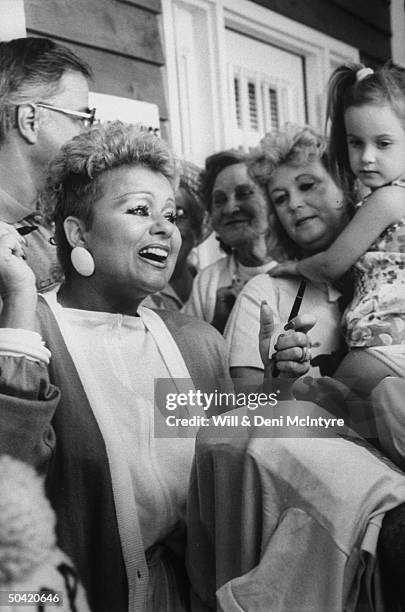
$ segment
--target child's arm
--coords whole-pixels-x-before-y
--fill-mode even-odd
[[[297,273],[311,280],[318,281],[334,281],[340,277],[358,260],[385,229],[405,216],[405,189],[397,186],[387,186],[376,190],[359,209],[351,221],[328,249],[311,257],[302,260],[297,263]]]

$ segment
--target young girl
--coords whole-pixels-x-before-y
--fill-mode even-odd
[[[299,274],[314,281],[335,281],[353,265],[354,275],[354,298],[344,314],[344,329],[349,352],[335,373],[337,378],[355,381],[356,390],[366,394],[385,376],[405,376],[405,69],[390,65],[374,71],[361,65],[337,67],[329,82],[328,117],[331,121],[330,158],[335,177],[347,186],[357,178],[370,193],[358,204],[354,217],[328,250],[297,262],[285,262],[272,269],[271,275]],[[300,211],[300,220],[305,216],[305,211]]]

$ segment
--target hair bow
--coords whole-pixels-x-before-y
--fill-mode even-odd
[[[363,67],[356,72],[356,82],[360,82],[361,81],[368,76],[372,74],[374,74],[374,70],[372,68],[368,67]]]

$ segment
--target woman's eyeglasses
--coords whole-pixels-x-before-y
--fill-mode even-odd
[[[92,126],[95,120],[96,108],[88,109],[86,112],[69,110],[59,107],[54,106],[50,104],[38,102],[33,105],[46,109],[64,114],[80,121],[85,128]]]

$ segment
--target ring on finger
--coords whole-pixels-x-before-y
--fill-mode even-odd
[[[310,349],[307,347],[301,347],[302,354],[301,355],[300,359],[298,359],[298,363],[304,363],[308,361],[310,361],[311,357]]]

